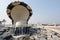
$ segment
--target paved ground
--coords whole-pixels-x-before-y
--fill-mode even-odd
[[[60,33],[60,26],[46,26],[43,28],[50,30],[57,32],[59,35]]]

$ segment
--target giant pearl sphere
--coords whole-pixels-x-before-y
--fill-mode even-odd
[[[26,25],[26,22],[24,21],[20,21],[16,22],[15,26],[16,24],[16,27],[22,27]]]

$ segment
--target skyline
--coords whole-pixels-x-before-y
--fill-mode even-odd
[[[60,17],[59,19],[60,15],[60,0],[20,0],[18,1],[22,1],[26,3],[32,8],[33,14],[29,21],[29,23],[35,23],[33,24],[37,23],[35,24],[40,23],[60,23]],[[6,13],[6,10],[7,6],[12,2],[17,1],[19,0],[7,0],[9,1],[5,0],[4,1],[2,0],[0,2],[0,20],[4,19],[8,22],[6,23],[11,23],[11,21],[8,17]]]

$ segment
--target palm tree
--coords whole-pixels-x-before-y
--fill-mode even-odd
[[[1,24],[2,24],[1,20],[0,23]]]
[[[6,20],[4,18],[2,21],[5,27],[5,24]]]

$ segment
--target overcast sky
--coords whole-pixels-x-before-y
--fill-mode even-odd
[[[33,14],[29,21],[29,23],[35,23],[33,24],[37,23],[35,24],[40,23],[60,23],[60,0],[19,0],[21,1],[25,2],[26,3],[30,6],[31,6],[32,10],[33,10]],[[6,19],[5,20],[8,22],[6,23],[11,23],[11,21],[7,15],[6,13],[6,9],[9,3],[10,4],[11,2],[18,1],[18,0],[17,0],[0,0],[0,20]]]

